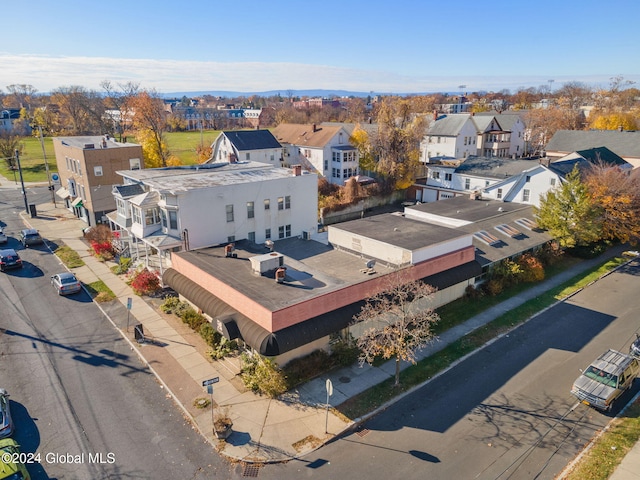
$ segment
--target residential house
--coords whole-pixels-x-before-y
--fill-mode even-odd
[[[238,161],[253,161],[265,163],[274,166],[280,166],[282,158],[282,147],[269,130],[233,130],[221,132],[212,145],[212,157],[205,163],[234,163]]]
[[[509,133],[509,146],[505,156],[513,158],[518,158],[526,155],[525,145],[526,131],[526,125],[520,113],[516,111],[500,112],[484,112],[476,113],[474,118],[487,117],[494,117],[503,130]]]
[[[479,192],[491,185],[517,174],[537,164],[537,160],[515,159],[504,157],[489,157],[469,156],[468,158],[459,160],[443,160],[437,163],[429,163],[427,177],[414,184],[410,189],[408,195],[417,201],[424,202],[431,202],[462,195],[468,195],[472,192]]]
[[[618,155],[636,168],[640,166],[640,131],[598,130],[581,131],[569,130],[558,130],[553,136],[546,147],[546,156],[553,158],[559,158],[573,152],[599,147],[606,147],[610,150]]]
[[[601,163],[608,166],[628,170],[632,170],[632,165],[605,147],[599,147],[572,153],[554,161],[549,158],[538,160],[536,165],[508,177],[501,181],[496,182],[482,190],[482,197],[507,202],[515,202],[527,204],[538,207],[540,203],[540,198],[550,190],[560,185],[569,173],[576,167],[583,172],[596,163]]]
[[[19,134],[28,134],[30,131],[30,127],[28,126],[28,122],[21,122],[20,109],[18,108],[7,108],[0,110],[0,132],[13,132],[15,127],[19,123],[24,123],[24,126],[29,130]]]
[[[106,136],[97,136],[54,137],[53,142],[60,183],[55,195],[63,200],[66,207],[91,226],[107,222],[106,214],[116,209],[116,204],[111,191],[112,185],[120,183],[121,177],[115,172],[125,169],[139,170],[143,168],[143,158],[142,147],[138,144],[117,142],[113,137]]]
[[[349,132],[342,126],[338,126],[291,124],[280,124],[271,131],[278,142],[283,146],[283,162],[284,166],[299,164],[304,168],[326,178],[331,184],[343,185],[350,178],[359,175],[359,157],[357,149],[349,143]]]
[[[439,116],[434,112],[434,117],[421,144],[421,162],[428,163],[445,159],[456,159],[465,158],[470,155],[476,155],[478,148],[477,144],[478,138],[478,130],[470,114],[456,114]]]
[[[245,240],[250,244],[264,244],[275,240],[301,236],[307,238],[313,237],[317,230],[317,177],[313,174],[303,173],[301,167],[286,169],[252,161],[241,161],[233,163],[217,163],[138,170],[118,171],[122,185],[113,187],[112,194],[118,209],[108,215],[112,230],[116,233],[118,249],[133,258],[162,271],[171,264],[171,252],[196,250],[215,245],[226,245]]]

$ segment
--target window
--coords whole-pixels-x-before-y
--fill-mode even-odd
[[[166,229],[168,225],[167,224],[167,215],[165,210],[160,210],[160,219],[162,227]]]
[[[523,200],[524,202],[528,202],[530,198],[530,190],[528,189],[523,189]]]
[[[487,187],[491,184],[490,183],[489,181],[485,181],[485,187]]]
[[[94,166],[94,176],[103,176],[103,171],[102,166]]]
[[[278,210],[283,210],[284,208],[284,198],[282,197],[278,197],[278,201],[277,199],[278,205]]]
[[[265,230],[265,239],[267,240],[271,239],[271,230],[272,229],[268,228],[266,229]]]
[[[465,189],[468,190],[470,189],[470,180],[471,179],[467,178],[465,180]]]
[[[118,215],[122,216],[123,217],[127,217],[127,215],[126,204],[124,200],[120,198],[116,198],[116,203]]]
[[[226,219],[227,223],[235,221],[234,220],[234,216],[233,205],[226,205]]]
[[[444,177],[445,181],[452,181],[452,173],[445,173]]]
[[[270,210],[270,199],[264,199],[264,210]]]
[[[247,218],[254,218],[254,202],[247,202]]]
[[[287,237],[291,237],[291,226],[290,224],[285,226],[285,236]]]
[[[255,232],[248,232],[248,240],[251,242],[255,243]]]
[[[142,225],[142,213],[140,208],[136,206],[132,206],[133,221],[134,223]]]
[[[556,178],[551,178],[550,180],[550,184],[551,186],[555,186],[556,184]]]
[[[159,213],[157,208],[151,208],[153,209],[149,209],[145,210],[145,225],[149,226],[152,225],[159,224],[160,222],[160,218]]]
[[[324,171],[328,171],[328,160],[324,160]]]
[[[285,196],[285,209],[290,209],[291,207],[291,196]]]
[[[179,229],[178,228],[177,215],[177,211],[172,211],[167,212],[169,213],[169,225],[170,229],[175,230]]]
[[[502,188],[501,188],[497,189],[497,191],[496,198],[498,199],[502,199],[502,196],[503,192]]]
[[[227,238],[227,242],[230,243],[236,242],[235,241],[235,236],[228,236]]]
[[[432,178],[435,179],[439,179],[440,177],[440,172],[436,171],[432,171]]]
[[[270,156],[270,162],[274,162],[275,160],[275,156],[276,155],[272,154]]]
[[[279,237],[277,238],[281,239],[285,238],[284,230],[284,226],[280,226],[279,229]]]
[[[525,179],[526,184],[527,183],[530,182],[531,178],[528,174]]]

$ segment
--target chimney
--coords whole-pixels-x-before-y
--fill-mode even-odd
[[[312,126],[312,131],[315,132],[317,131],[317,125],[314,123]]]
[[[433,119],[435,122],[438,118],[438,114],[436,109],[434,109],[433,112]]]
[[[275,274],[275,278],[277,283],[283,283],[285,279],[286,275],[286,269],[285,267],[281,267],[276,270]]]
[[[237,163],[237,157],[234,153],[230,153],[229,156],[229,163],[231,163],[232,164]]]
[[[624,129],[623,125],[619,125],[618,127],[618,131],[621,132],[625,131],[624,130]]]
[[[292,168],[294,176],[301,176],[302,172],[302,165],[298,164],[299,165],[293,165]]]

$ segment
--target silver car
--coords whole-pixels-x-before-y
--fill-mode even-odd
[[[82,287],[81,284],[73,273],[67,272],[52,275],[51,279],[51,283],[57,291],[59,295],[64,295],[76,293],[80,291]]]
[[[0,438],[9,437],[13,432],[14,427],[11,416],[9,404],[9,396],[8,392],[4,389],[0,387]]]

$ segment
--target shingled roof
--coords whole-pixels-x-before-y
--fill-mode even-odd
[[[245,151],[276,148],[281,148],[280,144],[269,130],[264,129],[262,130],[244,130],[224,131],[222,132],[235,147],[239,151]]]
[[[552,152],[557,152],[563,154],[574,152],[597,147],[605,147],[622,157],[631,157],[640,158],[640,132],[636,131],[606,131],[596,130],[588,131],[558,130],[546,146],[547,153]]]
[[[346,137],[344,142],[348,141],[348,134],[344,128],[340,126],[312,125],[308,124],[287,124],[283,123],[274,128],[272,132],[276,139],[281,143],[285,143],[293,145],[322,148],[326,146],[333,137],[341,130],[345,131]]]

